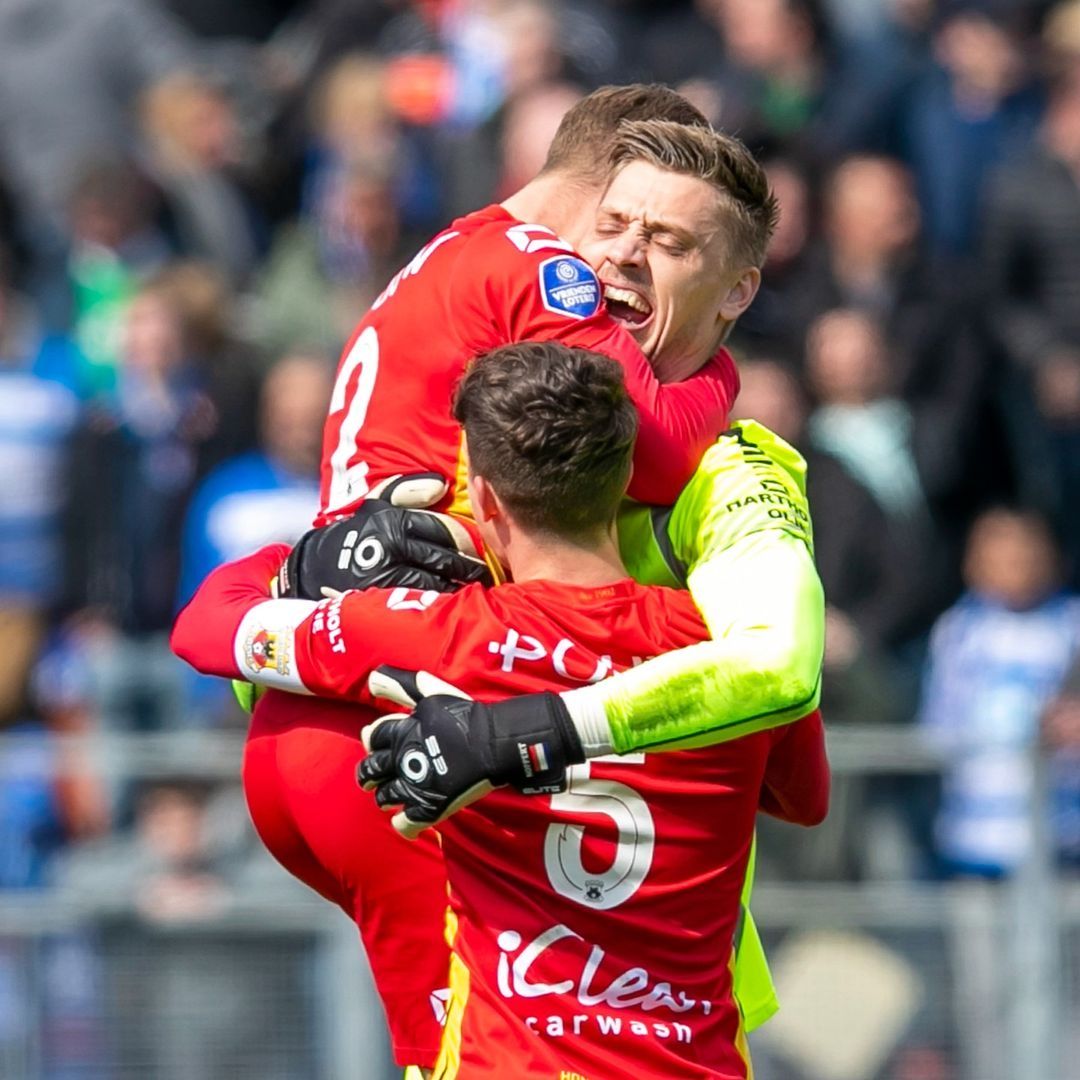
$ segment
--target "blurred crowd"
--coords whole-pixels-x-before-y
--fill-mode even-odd
[[[0,724],[21,736],[0,752],[0,889],[74,881],[93,891],[111,866],[159,911],[214,904],[227,880],[213,815],[226,799],[185,774],[135,788],[103,778],[50,734],[242,728],[227,687],[191,676],[167,651],[170,619],[210,567],[265,543],[296,539],[315,513],[320,435],[339,350],[357,320],[403,260],[453,216],[506,196],[536,171],[564,109],[597,84],[653,79],[674,85],[763,158],[783,210],[760,294],[730,342],[743,376],[737,414],[759,418],[809,458],[818,561],[829,600],[825,708],[829,724],[917,724],[950,761],[941,785],[844,782],[824,842],[800,847],[784,872],[852,876],[1008,875],[1026,851],[1032,746],[1049,746],[1056,840],[1063,863],[1080,864],[1080,609],[1080,424],[1080,0],[178,0],[0,0]]]

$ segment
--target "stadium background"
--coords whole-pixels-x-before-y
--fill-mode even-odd
[[[1080,578],[1080,0],[670,0],[0,0],[0,1075],[6,1078],[381,1080],[392,1075],[350,923],[287,879],[254,844],[235,779],[244,722],[221,687],[186,673],[165,649],[170,615],[210,566],[263,542],[297,536],[315,510],[319,435],[337,352],[355,321],[401,261],[452,216],[507,194],[536,171],[561,112],[581,93],[601,83],[659,79],[678,87],[765,159],[783,211],[760,295],[732,341],[745,381],[737,414],[759,417],[808,455],[820,567],[830,597],[825,708],[836,779],[832,816],[814,835],[763,826],[755,907],[774,962],[785,1009],[754,1041],[759,1078],[782,1080],[1063,1080],[1080,1053],[1080,617],[1071,590]]]

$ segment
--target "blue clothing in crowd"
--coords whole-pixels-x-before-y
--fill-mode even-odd
[[[950,755],[936,830],[938,851],[952,868],[973,873],[1006,874],[1021,862],[1030,844],[1029,809],[1032,788],[1031,749],[1037,741],[1041,714],[1061,686],[1068,668],[1080,650],[1080,597],[1061,593],[1026,611],[1017,611],[970,592],[940,618],[931,637],[929,667],[920,719],[927,734]],[[1058,817],[1064,803],[1080,801],[1080,790],[1074,768],[1056,768]]]
[[[900,124],[901,153],[914,170],[927,235],[932,247],[939,253],[950,255],[971,255],[982,209],[982,192],[991,171],[1003,162],[1024,153],[1032,144],[1045,102],[1039,88],[1027,86],[1008,97],[990,112],[966,114],[955,102],[947,73],[935,67],[911,87]]]
[[[61,515],[67,490],[67,466],[70,441],[79,417],[79,406],[74,394],[59,382],[43,378],[32,371],[0,366],[0,507],[0,597],[46,607],[56,599],[64,581],[62,557]]]
[[[294,474],[261,452],[253,451],[225,462],[210,473],[196,491],[185,518],[179,593],[180,604],[186,603],[202,580],[217,566],[250,553],[270,543],[294,543],[310,526],[319,506],[319,485],[316,478]]]
[[[38,888],[47,884],[47,871],[50,858],[64,841],[54,781],[56,766],[54,750],[46,732],[38,724],[22,723],[7,729],[10,734],[0,751],[0,889]]]
[[[196,490],[187,513],[184,526],[178,606],[185,604],[205,577],[219,565],[252,552],[269,543],[293,543],[310,527],[319,505],[319,485],[316,477],[296,475],[260,451],[251,451],[223,463],[210,473]],[[188,696],[193,711],[210,721],[232,698],[226,681],[187,673]]]

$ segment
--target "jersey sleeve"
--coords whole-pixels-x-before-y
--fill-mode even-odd
[[[769,754],[758,808],[769,815],[793,824],[808,826],[820,824],[828,814],[830,778],[821,713],[817,710],[773,733],[774,742]]]
[[[738,389],[738,378],[732,357],[723,349],[691,378],[679,383],[661,384],[631,336],[606,311],[599,282],[593,270],[562,240],[544,226],[500,223],[488,226],[459,256],[449,316],[461,322],[466,350],[485,351],[496,341],[556,340],[569,346],[592,350],[616,359],[624,369],[628,389],[641,417],[629,494],[642,502],[670,504],[692,475],[703,453],[727,424],[728,413]]]
[[[249,556],[222,565],[209,574],[177,616],[170,637],[172,651],[201,673],[228,678],[241,678],[266,685],[280,686],[272,677],[288,672],[289,664],[284,652],[275,653],[276,634],[295,627],[315,609],[315,602],[298,599],[269,599],[269,584],[290,550],[289,545],[275,544],[263,548]],[[250,642],[250,660],[235,648],[246,619],[256,609],[262,609],[262,619],[272,628],[261,640]],[[255,656],[261,658],[256,671]]]
[[[441,662],[442,640],[439,603],[452,595],[403,588],[352,590],[320,602],[268,597],[267,583],[289,550],[285,545],[275,545],[214,570],[177,618],[171,637],[172,650],[202,673],[247,680],[253,684],[308,695],[370,703],[366,688],[369,672],[380,663],[409,663],[419,667],[437,668]]]
[[[686,582],[710,632],[711,640],[658,657],[606,681],[562,694],[590,754],[707,745],[788,723],[812,711],[818,705],[824,638],[824,593],[813,560],[811,526],[805,492],[805,462],[791,447],[754,422],[742,422],[720,438],[707,454],[669,516],[650,515],[637,533],[653,527],[651,563]]]

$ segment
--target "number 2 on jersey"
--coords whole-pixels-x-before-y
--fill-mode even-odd
[[[654,822],[645,798],[628,785],[614,780],[595,778],[590,775],[590,762],[567,768],[567,791],[551,796],[551,810],[596,815],[609,819],[617,831],[616,849],[611,865],[600,873],[586,871],[582,859],[583,826],[571,824],[551,824],[545,834],[544,861],[549,882],[557,893],[584,906],[601,910],[613,908],[627,901],[642,884],[651,866],[655,842]],[[645,755],[624,755],[616,759],[621,764],[642,763]]]
[[[366,417],[378,372],[379,348],[377,333],[373,327],[368,327],[358,337],[341,366],[333,389],[329,412],[331,417],[345,409],[345,415],[340,425],[338,443],[330,459],[331,479],[327,510],[331,512],[347,506],[367,493],[369,486],[367,480],[369,465],[364,461],[351,461],[357,450],[357,437]],[[349,395],[349,385],[358,368],[359,374],[354,391]]]

